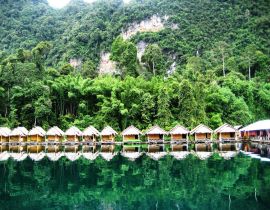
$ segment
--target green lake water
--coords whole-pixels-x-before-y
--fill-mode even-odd
[[[106,161],[100,156],[91,161],[82,157],[72,163],[65,157],[53,162],[46,157],[39,162],[35,162],[28,158],[20,162],[10,159],[6,161],[0,162],[0,209],[121,209],[125,210],[132,209],[177,209],[221,210],[226,209],[249,210],[260,209],[270,210],[270,162],[265,162],[240,154],[230,160],[226,160],[215,154],[206,160],[201,160],[193,155],[188,155],[184,160],[177,160],[169,154],[157,161],[150,158],[144,154],[133,162],[120,155],[116,155],[111,161]]]

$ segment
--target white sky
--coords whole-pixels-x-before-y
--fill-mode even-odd
[[[59,9],[67,5],[70,1],[71,0],[47,0],[49,4],[51,7]],[[84,0],[85,2],[90,3],[94,2],[96,0]],[[132,0],[123,0],[125,4],[126,3],[128,3]]]

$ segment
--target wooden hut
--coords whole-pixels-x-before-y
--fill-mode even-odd
[[[9,141],[12,142],[22,142],[27,141],[28,130],[24,127],[18,127],[14,129],[13,129],[10,134],[9,137]]]
[[[213,130],[207,126],[202,124],[199,125],[193,129],[191,130],[190,134],[193,135],[194,135],[194,139],[195,141],[199,141],[212,140],[212,136]]]
[[[176,142],[180,141],[187,142],[188,140],[189,130],[186,128],[180,125],[177,125],[169,131],[169,133],[171,137],[171,142]]]
[[[148,129],[145,133],[148,142],[164,142],[164,135],[168,134],[167,133],[166,131],[161,128],[157,125],[154,126]]]
[[[38,126],[33,128],[29,131],[28,135],[28,139],[26,140],[30,141],[39,142],[44,142],[45,140],[46,131],[42,128]]]
[[[123,142],[133,142],[140,141],[140,135],[142,135],[142,133],[139,129],[132,125],[130,126],[123,131],[122,132],[121,134],[123,139]]]
[[[214,132],[216,133],[219,140],[221,141],[223,140],[228,141],[233,140],[237,140],[237,134],[238,130],[234,127],[226,123],[216,129]]]
[[[0,127],[0,141],[1,143],[6,142],[10,141],[9,140],[9,135],[11,132],[11,130],[9,128],[5,127]]]
[[[90,126],[85,129],[84,130],[82,133],[83,139],[84,141],[88,141],[95,142],[100,133],[99,132],[95,127],[91,126]]]
[[[62,140],[64,136],[64,132],[58,127],[56,126],[54,126],[50,128],[46,133],[46,140],[49,142],[58,142]]]
[[[113,142],[115,141],[115,137],[118,133],[112,128],[110,126],[106,126],[101,132],[100,134],[101,136],[101,142]]]
[[[241,135],[242,138],[249,139],[255,141],[269,141],[270,139],[270,119],[266,120],[262,120],[258,121],[240,129]]]
[[[75,126],[70,127],[68,130],[66,130],[65,134],[67,142],[68,141],[72,141],[76,142],[80,140],[78,139],[82,136],[82,132]]]

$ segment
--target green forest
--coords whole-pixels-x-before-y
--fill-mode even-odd
[[[270,0],[262,0],[132,0],[128,5],[119,0],[98,0],[90,4],[85,3],[81,0],[72,0],[68,6],[58,10],[51,8],[45,0],[0,0],[0,126],[16,127],[20,125],[30,128],[37,124],[46,128],[56,125],[64,129],[72,125],[84,128],[91,124],[100,129],[108,124],[119,131],[132,124],[143,130],[152,125],[157,124],[168,130],[178,123],[191,128],[203,122],[212,128],[216,128],[225,122],[234,125],[244,125],[254,121],[270,118]],[[125,30],[132,24],[148,19],[154,15],[167,18],[164,29],[156,32],[146,32],[138,33],[126,40],[121,37],[121,32]],[[106,75],[99,73],[100,54],[109,51],[111,60],[116,63],[117,73]],[[143,40],[147,45],[140,62],[137,57],[138,50],[135,46]],[[79,59],[83,62],[77,67],[70,66],[70,59]],[[174,62],[176,67],[172,74],[168,70]]]

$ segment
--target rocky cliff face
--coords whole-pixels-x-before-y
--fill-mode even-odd
[[[152,17],[146,20],[144,20],[139,23],[132,23],[128,28],[128,29],[122,32],[121,35],[125,40],[130,39],[130,38],[138,33],[147,32],[158,32],[164,29],[165,28],[164,23],[168,18],[168,16],[160,17],[156,15],[153,15]],[[112,61],[109,58],[111,53],[105,52],[101,54],[101,56],[99,68],[99,73],[102,74],[112,74],[116,72],[116,63]],[[137,48],[138,52],[137,56],[139,60],[140,61],[146,47],[147,47],[147,43],[146,43],[142,41],[137,44]]]

